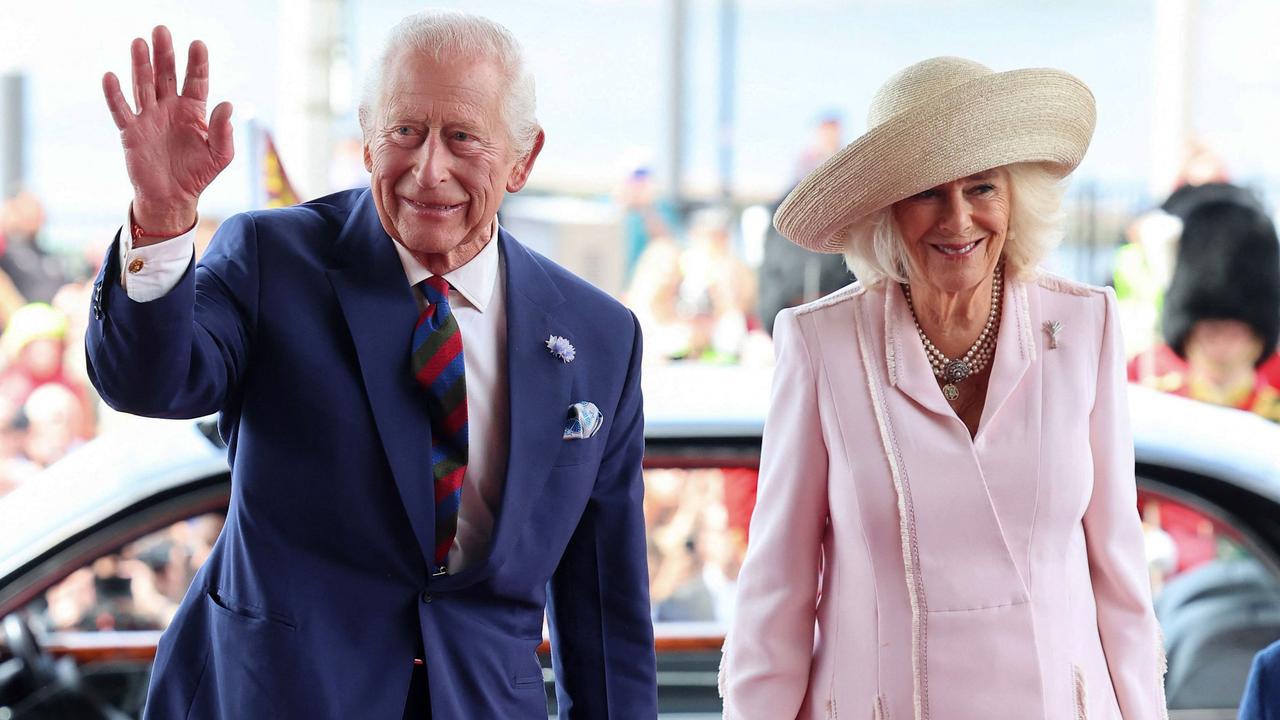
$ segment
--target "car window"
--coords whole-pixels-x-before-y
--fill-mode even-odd
[[[1273,568],[1261,560],[1245,533],[1220,511],[1191,496],[1161,490],[1159,486],[1146,486],[1139,494],[1139,510],[1142,517],[1154,607],[1163,632],[1168,668],[1164,684],[1170,709],[1234,708],[1238,704],[1255,654],[1280,636],[1280,582]]]
[[[757,472],[749,468],[699,468],[695,469],[650,469],[645,472],[645,511],[648,539],[651,602],[654,620],[660,622],[729,622],[732,616],[737,577],[746,549],[748,524],[755,497]]]
[[[224,523],[225,513],[215,512],[180,521],[145,536],[127,545],[118,552],[103,556],[69,574],[65,579],[53,586],[27,608],[29,616],[37,619],[48,632],[87,631],[161,630],[167,627],[196,572],[208,556]]]

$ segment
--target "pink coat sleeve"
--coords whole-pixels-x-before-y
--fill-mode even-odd
[[[815,369],[793,310],[784,310],[776,320],[774,340],[777,359],[769,411],[764,431],[757,500],[750,526],[750,544],[739,577],[736,612],[728,633],[721,669],[721,692],[725,701],[724,717],[729,720],[754,718],[773,720],[796,717],[806,695],[813,653],[822,541],[828,513],[827,496],[828,455],[819,418]]]
[[[1090,440],[1094,470],[1093,492],[1083,520],[1100,637],[1123,720],[1151,720],[1167,717],[1163,688],[1164,657],[1159,632],[1152,607],[1142,530],[1137,510],[1133,447],[1129,419],[1122,340],[1114,292],[1106,288],[1104,328],[1095,399],[1090,418]]]

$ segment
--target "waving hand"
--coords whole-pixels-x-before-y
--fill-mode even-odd
[[[116,74],[107,72],[102,81],[109,111],[121,134],[128,174],[134,190],[133,212],[135,222],[142,227],[146,236],[134,242],[137,247],[181,234],[195,222],[198,196],[231,161],[234,153],[230,120],[232,108],[229,102],[219,103],[205,121],[209,82],[208,51],[199,39],[190,44],[185,78],[181,94],[177,93],[174,48],[168,28],[160,25],[153,30],[154,63],[146,41],[138,37],[131,45],[134,108],[127,102]]]

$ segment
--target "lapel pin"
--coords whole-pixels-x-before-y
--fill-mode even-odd
[[[546,346],[551,353],[565,363],[572,362],[576,356],[576,352],[574,346],[566,338],[552,334],[545,342]]]
[[[1044,322],[1043,327],[1049,338],[1049,349],[1055,349],[1058,347],[1058,337],[1063,327],[1061,322],[1054,320]]]

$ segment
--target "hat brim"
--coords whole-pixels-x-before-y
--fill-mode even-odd
[[[1065,177],[1079,165],[1091,141],[1096,119],[1094,97],[1085,84],[1068,73],[1051,69],[1022,69],[982,76],[944,92],[926,102],[887,119],[821,164],[794,188],[776,212],[773,222],[780,233],[801,247],[823,253],[843,253],[850,225],[868,214],[934,186],[997,167],[1022,162],[1041,163],[1056,176]]]

